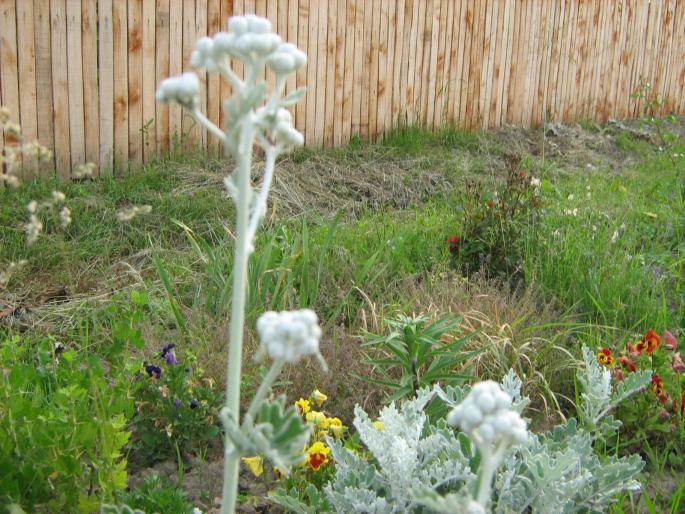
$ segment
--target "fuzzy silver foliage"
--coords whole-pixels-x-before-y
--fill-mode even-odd
[[[427,419],[426,406],[435,398],[450,408],[460,403],[469,393],[470,387],[435,387],[431,390],[421,389],[416,398],[398,405],[392,404],[381,411],[380,418],[384,425],[383,431],[375,429],[369,416],[358,406],[355,410],[355,424],[361,441],[371,454],[371,459],[343,447],[338,441],[328,440],[336,465],[336,477],[326,486],[316,505],[294,508],[297,503],[293,496],[272,496],[273,500],[305,514],[311,506],[318,512],[385,514],[402,512],[483,513],[485,509],[472,499],[478,483],[479,466],[475,446],[466,435],[452,430],[443,419]],[[514,448],[507,455],[494,480],[491,507],[496,514],[539,512],[548,514],[580,512],[603,512],[619,492],[639,490],[640,484],[635,478],[645,464],[638,455],[622,458],[596,455],[593,448],[594,441],[615,431],[621,423],[607,416],[613,407],[648,384],[651,373],[634,373],[615,388],[590,350],[583,348],[585,366],[576,375],[582,388],[581,403],[578,407],[580,422],[573,418],[542,435],[531,434],[526,445]],[[530,400],[521,394],[521,380],[510,370],[500,385],[513,400],[512,408],[521,414]]]

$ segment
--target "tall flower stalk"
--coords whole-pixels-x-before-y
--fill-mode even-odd
[[[308,354],[318,354],[318,342],[321,334],[315,312],[306,310],[288,313],[266,313],[260,319],[257,326],[263,349],[273,358],[272,366],[240,423],[240,384],[248,263],[257,230],[266,211],[267,200],[278,155],[304,143],[303,136],[293,127],[291,115],[286,107],[297,102],[304,94],[302,88],[283,98],[283,89],[287,76],[306,64],[306,55],[271,31],[271,23],[266,19],[251,15],[231,17],[228,21],[228,31],[200,39],[191,58],[191,65],[218,73],[232,86],[233,96],[223,103],[226,122],[225,131],[216,126],[199,109],[199,79],[193,72],[167,79],[161,83],[157,95],[159,102],[175,101],[184,107],[212,134],[221,140],[226,154],[232,157],[236,165],[234,172],[224,179],[225,189],[236,205],[236,233],[226,386],[226,404],[221,413],[225,429],[225,458],[222,514],[231,513],[235,511],[240,457],[262,452],[282,469],[293,463],[309,435],[307,426],[293,422],[293,409],[285,409],[282,401],[270,402],[266,400],[268,391],[286,362],[293,362]],[[255,143],[264,151],[264,161],[261,187],[256,191],[251,184],[252,153]],[[273,91],[267,91],[266,83],[258,78],[265,67],[276,76]],[[230,69],[232,59],[244,63],[245,75],[243,81]],[[281,429],[286,430],[286,437],[275,438]]]

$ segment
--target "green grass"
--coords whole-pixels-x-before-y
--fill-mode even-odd
[[[346,147],[328,151],[299,150],[290,158],[297,166],[319,157],[348,166],[352,186],[359,178],[353,171],[358,163],[400,158],[434,170],[459,189],[467,179],[479,178],[491,184],[502,179],[502,153],[511,150],[520,152],[526,174],[543,178],[544,209],[538,222],[526,233],[524,259],[525,291],[500,293],[465,288],[465,284],[479,284],[450,271],[445,239],[460,232],[461,216],[453,194],[440,193],[412,198],[405,208],[369,209],[335,215],[309,211],[293,216],[271,217],[258,237],[249,270],[248,326],[265,310],[315,307],[333,338],[332,346],[337,353],[341,344],[351,344],[367,323],[383,322],[383,316],[431,310],[435,305],[431,293],[444,295],[469,293],[487,321],[488,345],[504,344],[493,350],[498,362],[482,369],[498,370],[519,364],[525,354],[510,349],[518,346],[541,354],[530,371],[529,384],[541,376],[550,393],[573,397],[572,373],[559,373],[556,345],[575,355],[581,342],[596,345],[627,340],[649,328],[674,330],[685,325],[684,266],[685,252],[685,159],[672,156],[685,151],[682,137],[665,153],[627,131],[616,133],[608,150],[615,164],[587,170],[583,154],[572,164],[540,152],[527,142],[536,134],[521,131],[504,135],[447,128],[432,132],[410,127],[391,132],[378,146],[354,140]],[[65,184],[46,179],[23,185],[18,191],[0,189],[0,264],[27,258],[30,262],[6,287],[25,307],[42,309],[43,322],[22,335],[25,341],[37,341],[47,333],[100,356],[125,331],[117,320],[132,319],[131,290],[144,292],[148,299],[143,316],[145,351],[159,347],[161,341],[174,340],[194,351],[211,376],[221,379],[226,322],[230,298],[233,206],[220,189],[218,164],[178,154],[175,160],[155,162],[128,176]],[[65,192],[74,222],[66,231],[46,222],[47,232],[33,247],[25,246],[23,229],[29,200],[47,198],[55,188]],[[529,294],[538,311],[523,321],[528,327],[510,326],[498,317],[522,294]],[[115,219],[115,211],[128,205],[152,205],[152,213],[122,224]],[[67,285],[71,302],[46,306],[40,295],[54,285]],[[203,181],[178,171],[202,166],[217,174]],[[601,138],[610,129],[587,123],[586,130]],[[17,329],[0,324],[0,338],[17,333]],[[246,363],[246,377],[257,377],[259,368]],[[572,413],[571,403],[562,401],[563,409]],[[290,387],[299,394],[297,376]],[[341,393],[353,396],[345,387],[336,386]],[[479,297],[497,297],[488,304]],[[329,202],[338,206],[334,191]]]

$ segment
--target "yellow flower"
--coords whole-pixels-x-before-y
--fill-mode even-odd
[[[323,429],[327,429],[329,425],[328,420],[323,412],[316,411],[311,411],[306,414],[306,418],[307,422],[313,423],[317,427]]]
[[[319,408],[327,399],[327,395],[324,394],[317,389],[316,389],[310,394],[310,398]]]
[[[324,443],[317,441],[308,448],[307,453],[308,457],[307,462],[312,469],[316,471],[320,468],[320,466],[328,462],[328,454],[330,453],[330,449],[326,447]]]
[[[383,430],[384,428],[384,423],[381,421],[374,421],[373,424],[373,428],[377,430]]]
[[[252,457],[245,457],[241,458],[241,459],[256,478],[263,474],[263,461],[262,457],[258,456]]]
[[[308,400],[301,398],[299,400],[295,402],[295,406],[296,406],[301,415],[304,415],[310,411],[311,409],[309,400]]]
[[[331,433],[337,438],[340,438],[345,429],[340,419],[336,417],[327,419],[329,427],[328,428]]]

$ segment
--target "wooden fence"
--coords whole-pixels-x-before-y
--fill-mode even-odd
[[[0,73],[1,101],[19,119],[26,140],[37,139],[54,150],[55,166],[61,176],[68,177],[72,166],[88,161],[97,163],[102,173],[124,171],[168,150],[178,139],[217,150],[219,146],[178,107],[156,104],[154,94],[161,79],[189,69],[189,58],[198,37],[225,29],[228,16],[249,12],[268,17],[277,32],[309,54],[308,65],[287,83],[288,91],[305,84],[309,93],[293,110],[296,125],[311,146],[343,145],[354,135],[374,139],[399,122],[432,127],[447,123],[468,127],[492,127],[507,123],[530,126],[546,121],[622,118],[639,115],[642,107],[630,96],[644,77],[665,100],[663,112],[684,113],[685,104],[685,0],[93,0],[0,0]],[[215,76],[202,74],[204,89],[202,104],[210,119],[222,123],[221,101],[231,90]]]

